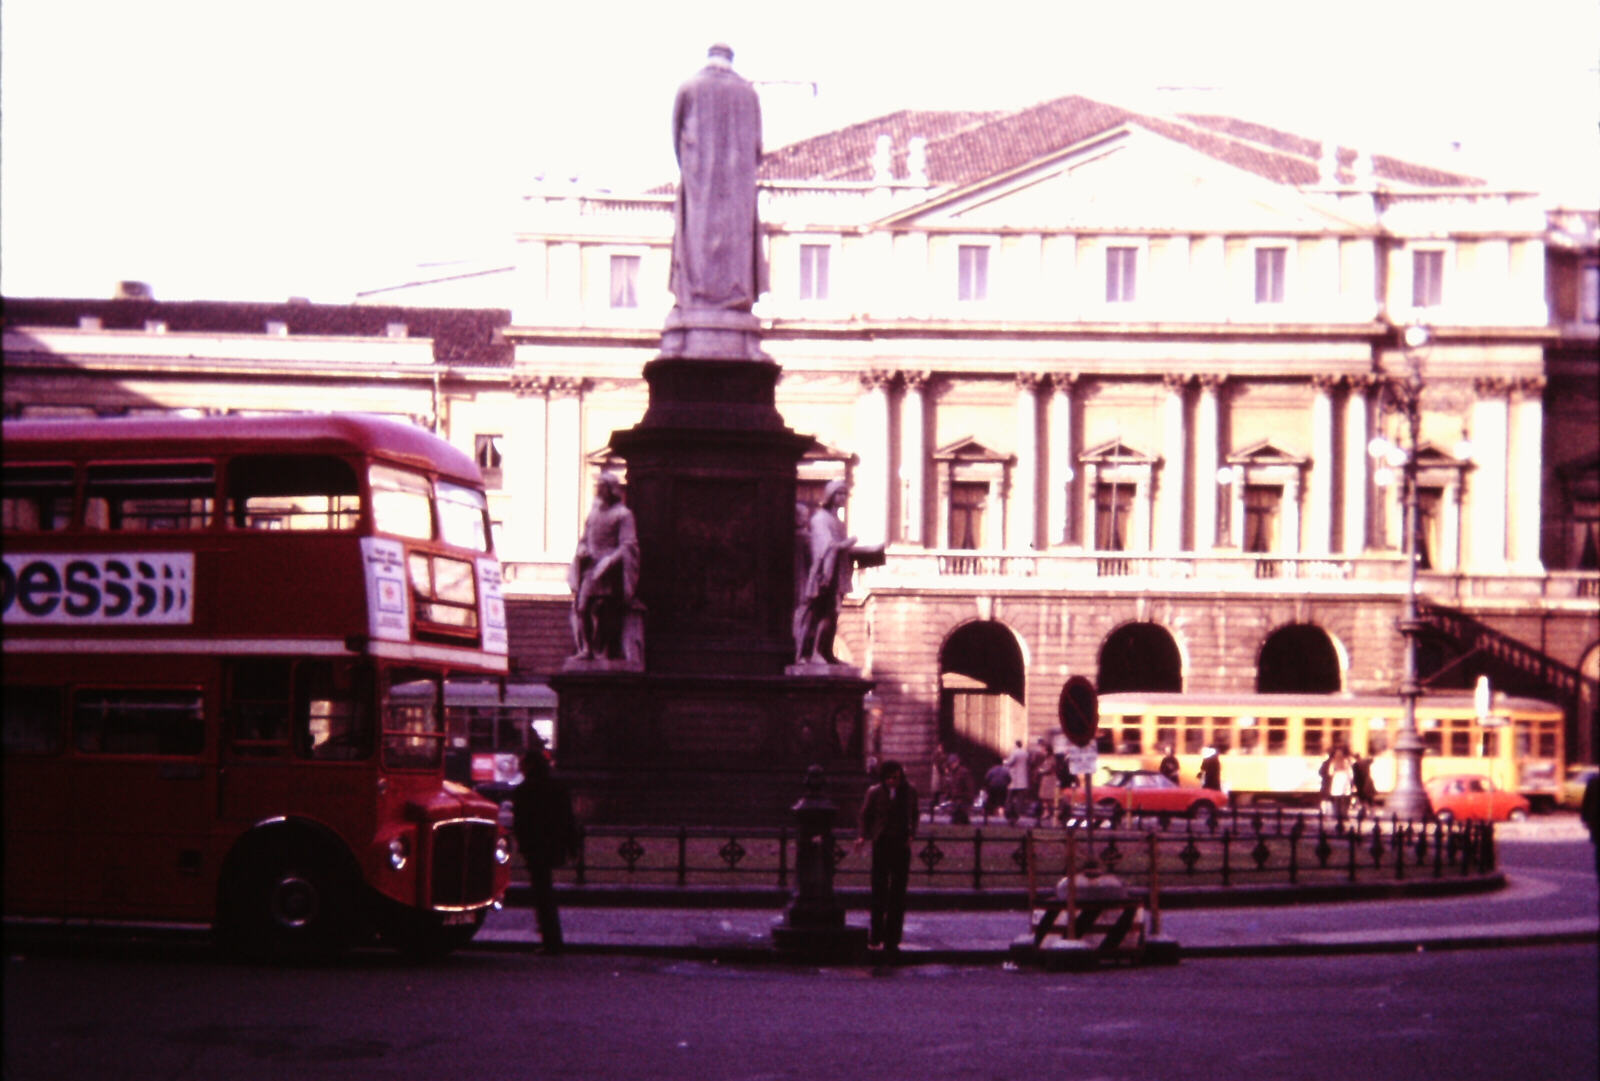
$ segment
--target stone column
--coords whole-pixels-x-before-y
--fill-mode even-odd
[[[507,431],[504,458],[513,514],[507,516],[514,550],[523,556],[548,553],[547,520],[547,473],[549,458],[547,439],[548,380],[543,378],[513,376],[512,393],[523,402],[517,414],[521,422],[516,429]]]
[[[850,534],[856,536],[860,544],[871,545],[884,543],[889,535],[889,489],[891,466],[891,450],[889,440],[889,407],[888,388],[892,380],[892,372],[872,370],[859,375],[863,391],[857,403],[856,424],[856,450],[860,460],[848,504],[847,525]]]
[[[1038,498],[1039,452],[1037,436],[1038,426],[1038,392],[1044,381],[1044,376],[1032,373],[1018,373],[1016,377],[1016,464],[1011,504],[1012,525],[1008,533],[1009,547],[1021,550],[1030,550],[1038,547]]]
[[[1332,391],[1337,382],[1336,376],[1319,375],[1312,378],[1314,393],[1312,405],[1312,462],[1309,480],[1309,495],[1303,551],[1309,555],[1326,555],[1331,551],[1333,516],[1333,482],[1336,466],[1333,447]]]
[[[1286,555],[1300,554],[1302,537],[1301,522],[1301,500],[1302,484],[1300,474],[1295,474],[1285,483],[1283,495],[1283,526],[1281,552]]]
[[[582,426],[582,394],[591,384],[582,378],[560,377],[548,381],[548,422],[547,433],[548,463],[545,537],[548,551],[556,554],[569,553],[575,548],[585,509],[586,495],[584,491],[585,452]]]
[[[1499,573],[1505,571],[1507,558],[1508,466],[1510,455],[1509,431],[1508,380],[1502,377],[1486,377],[1474,381],[1478,399],[1474,404],[1471,430],[1475,447],[1474,459],[1476,464],[1470,497],[1471,525],[1469,536],[1471,569],[1483,573]],[[1527,481],[1536,486],[1538,482],[1536,474]]]
[[[1218,497],[1216,476],[1219,466],[1219,428],[1218,393],[1225,377],[1216,375],[1201,375],[1199,379],[1199,394],[1196,417],[1195,510],[1195,551],[1204,552],[1214,549],[1218,542]]]
[[[1163,459],[1159,477],[1152,477],[1154,486],[1159,495],[1156,501],[1159,517],[1152,550],[1163,553],[1176,553],[1182,549],[1185,499],[1184,481],[1186,460],[1185,389],[1190,379],[1187,375],[1168,372],[1162,377],[1167,393],[1163,408]]]
[[[1072,392],[1077,376],[1072,373],[1056,373],[1051,378],[1052,389],[1047,414],[1047,441],[1046,476],[1048,497],[1046,501],[1048,519],[1047,546],[1071,544],[1073,538],[1071,518],[1073,479],[1071,455]]]
[[[931,373],[924,371],[908,371],[900,373],[904,391],[901,406],[900,449],[898,470],[901,495],[901,539],[908,544],[926,546],[925,520],[926,456],[924,433],[926,410],[926,389]]]
[[[1345,408],[1345,440],[1342,549],[1345,554],[1355,556],[1361,555],[1368,545],[1368,523],[1367,512],[1370,489],[1369,476],[1370,461],[1367,451],[1368,437],[1368,394],[1374,382],[1371,375],[1349,376],[1348,383],[1349,388]]]
[[[1546,380],[1541,376],[1519,378],[1511,387],[1510,476],[1518,479],[1513,491],[1509,492],[1510,559],[1513,569],[1523,573],[1538,574],[1543,572],[1540,548],[1541,528],[1543,394]]]

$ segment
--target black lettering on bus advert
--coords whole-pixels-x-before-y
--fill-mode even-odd
[[[193,553],[111,553],[70,555],[5,555],[0,583],[0,610],[5,624],[190,624],[193,617]]]

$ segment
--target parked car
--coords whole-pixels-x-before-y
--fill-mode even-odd
[[[1581,808],[1584,792],[1587,784],[1600,770],[1600,766],[1589,764],[1568,767],[1567,775],[1560,789],[1558,801],[1561,806],[1576,810]]]
[[[1097,781],[1094,786],[1094,804],[1102,815],[1120,810],[1125,814],[1137,813],[1203,816],[1220,809],[1225,803],[1225,795],[1215,790],[1181,786],[1159,772],[1148,770],[1112,770],[1107,781]],[[1081,806],[1084,800],[1083,789],[1076,790],[1075,801]]]
[[[1489,777],[1481,775],[1448,775],[1431,778],[1424,784],[1434,815],[1441,821],[1463,820],[1520,821],[1528,817],[1531,803],[1517,792],[1497,789]]]

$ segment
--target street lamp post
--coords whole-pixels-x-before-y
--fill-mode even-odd
[[[1405,379],[1392,379],[1384,384],[1384,395],[1405,418],[1409,443],[1403,452],[1404,549],[1407,567],[1407,583],[1404,612],[1398,626],[1406,641],[1400,696],[1403,703],[1403,718],[1394,746],[1396,761],[1395,783],[1386,801],[1386,808],[1397,817],[1415,819],[1426,817],[1431,806],[1421,783],[1421,759],[1425,750],[1416,723],[1416,702],[1421,693],[1417,661],[1417,637],[1424,627],[1419,618],[1417,599],[1418,456],[1420,444],[1421,400],[1423,387],[1422,355],[1429,342],[1429,332],[1425,326],[1413,325],[1406,328],[1402,337],[1407,364]],[[1400,457],[1386,441],[1376,437],[1370,449],[1374,457]]]

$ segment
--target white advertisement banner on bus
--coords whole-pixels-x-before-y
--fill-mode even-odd
[[[483,649],[488,652],[504,654],[508,653],[509,646],[502,578],[500,566],[497,560],[490,558],[477,560]]]
[[[0,604],[6,626],[51,625],[188,625],[194,621],[194,556],[192,552],[172,553],[119,552],[70,554],[4,554],[2,594]]]
[[[411,636],[408,586],[406,581],[404,551],[400,542],[379,538],[363,538],[361,542],[366,572],[370,634],[374,639],[408,641]]]

